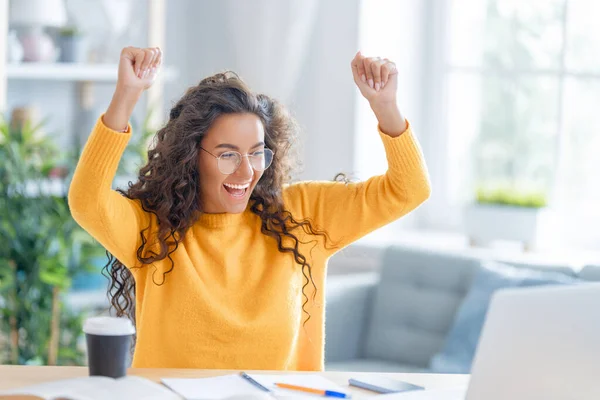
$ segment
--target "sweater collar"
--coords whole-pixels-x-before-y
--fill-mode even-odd
[[[237,226],[242,224],[250,220],[254,214],[250,210],[250,202],[245,210],[241,213],[201,213],[197,223],[202,226],[210,228],[219,228],[231,226]]]

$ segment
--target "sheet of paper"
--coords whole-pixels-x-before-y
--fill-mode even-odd
[[[223,400],[233,396],[265,395],[265,392],[257,388],[237,374],[206,378],[163,378],[162,382],[187,400]],[[346,393],[349,388],[344,388],[321,376],[314,374],[250,374],[251,377],[272,391],[271,398],[286,399],[286,400],[323,398],[322,396],[286,389],[275,387],[276,382],[292,384],[318,389],[338,391]]]
[[[188,400],[218,400],[237,395],[244,395],[262,393],[262,391],[249,383],[236,374],[205,378],[163,378],[162,382],[171,389]]]

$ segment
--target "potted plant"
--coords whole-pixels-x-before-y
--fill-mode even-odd
[[[60,51],[59,61],[66,62],[83,63],[87,61],[87,44],[86,37],[75,27],[66,27],[60,29],[58,33],[58,44]]]
[[[536,246],[540,229],[540,220],[547,205],[547,195],[542,191],[520,189],[509,186],[492,188],[480,187],[476,193],[476,201],[465,209],[465,226],[471,245],[484,245],[495,240],[509,240],[523,243],[525,251],[531,250]]]
[[[0,227],[0,342],[8,343],[0,354],[0,363],[23,364],[83,364],[83,354],[75,345],[81,334],[81,317],[63,308],[62,298],[71,285],[72,278],[89,269],[89,259],[99,251],[91,238],[71,218],[67,202],[67,192],[70,166],[75,162],[66,162],[62,169],[57,168],[60,162],[57,152],[51,141],[40,134],[42,124],[35,126],[28,122],[10,124],[0,119]],[[58,193],[50,193],[46,184],[51,170],[60,183]]]

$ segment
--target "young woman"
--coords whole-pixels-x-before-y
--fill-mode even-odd
[[[429,197],[430,189],[426,167],[418,143],[396,105],[397,75],[395,64],[386,59],[365,57],[358,53],[350,64],[355,82],[379,121],[379,133],[374,126],[373,140],[383,140],[388,162],[388,172],[360,183],[312,181],[290,184],[290,173],[294,165],[291,153],[297,141],[297,125],[282,105],[265,95],[252,92],[233,72],[219,73],[190,88],[172,109],[167,124],[156,133],[155,143],[148,153],[148,163],[139,170],[138,180],[125,191],[110,190],[120,159],[132,133],[128,120],[142,92],[152,85],[162,63],[161,49],[127,47],[121,52],[118,80],[112,102],[91,133],[78,164],[69,192],[69,202],[74,219],[110,252],[106,269],[111,279],[109,295],[118,315],[136,319],[137,335],[133,367],[298,370],[323,370],[324,357],[324,297],[327,260],[337,251],[370,232],[409,213]]]

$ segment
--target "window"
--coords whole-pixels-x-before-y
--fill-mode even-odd
[[[596,21],[600,11],[600,3],[593,0],[448,0],[419,2],[388,0],[362,1],[360,48],[375,48],[380,52],[399,51],[400,107],[413,124],[425,152],[432,180],[432,198],[418,210],[420,228],[461,231],[463,206],[473,200],[478,186],[508,185],[545,192],[553,209],[559,212],[557,228],[572,244],[599,247],[600,229],[590,227],[600,225],[600,179],[596,177],[600,168],[600,44],[600,25]],[[357,108],[357,126],[355,162],[360,177],[365,178],[385,169],[383,150],[372,138],[369,128],[374,122],[370,111],[363,101]]]
[[[508,185],[542,190],[549,194],[551,204],[558,207],[582,210],[597,208],[600,203],[600,186],[596,184],[596,171],[600,171],[600,119],[594,116],[600,103],[600,26],[593,19],[600,14],[600,3],[587,0],[542,0],[525,2],[514,0],[453,0],[448,10],[449,50],[445,74],[447,85],[447,122],[449,139],[447,179],[453,183],[450,198],[458,204],[473,194],[474,187],[482,185]]]

